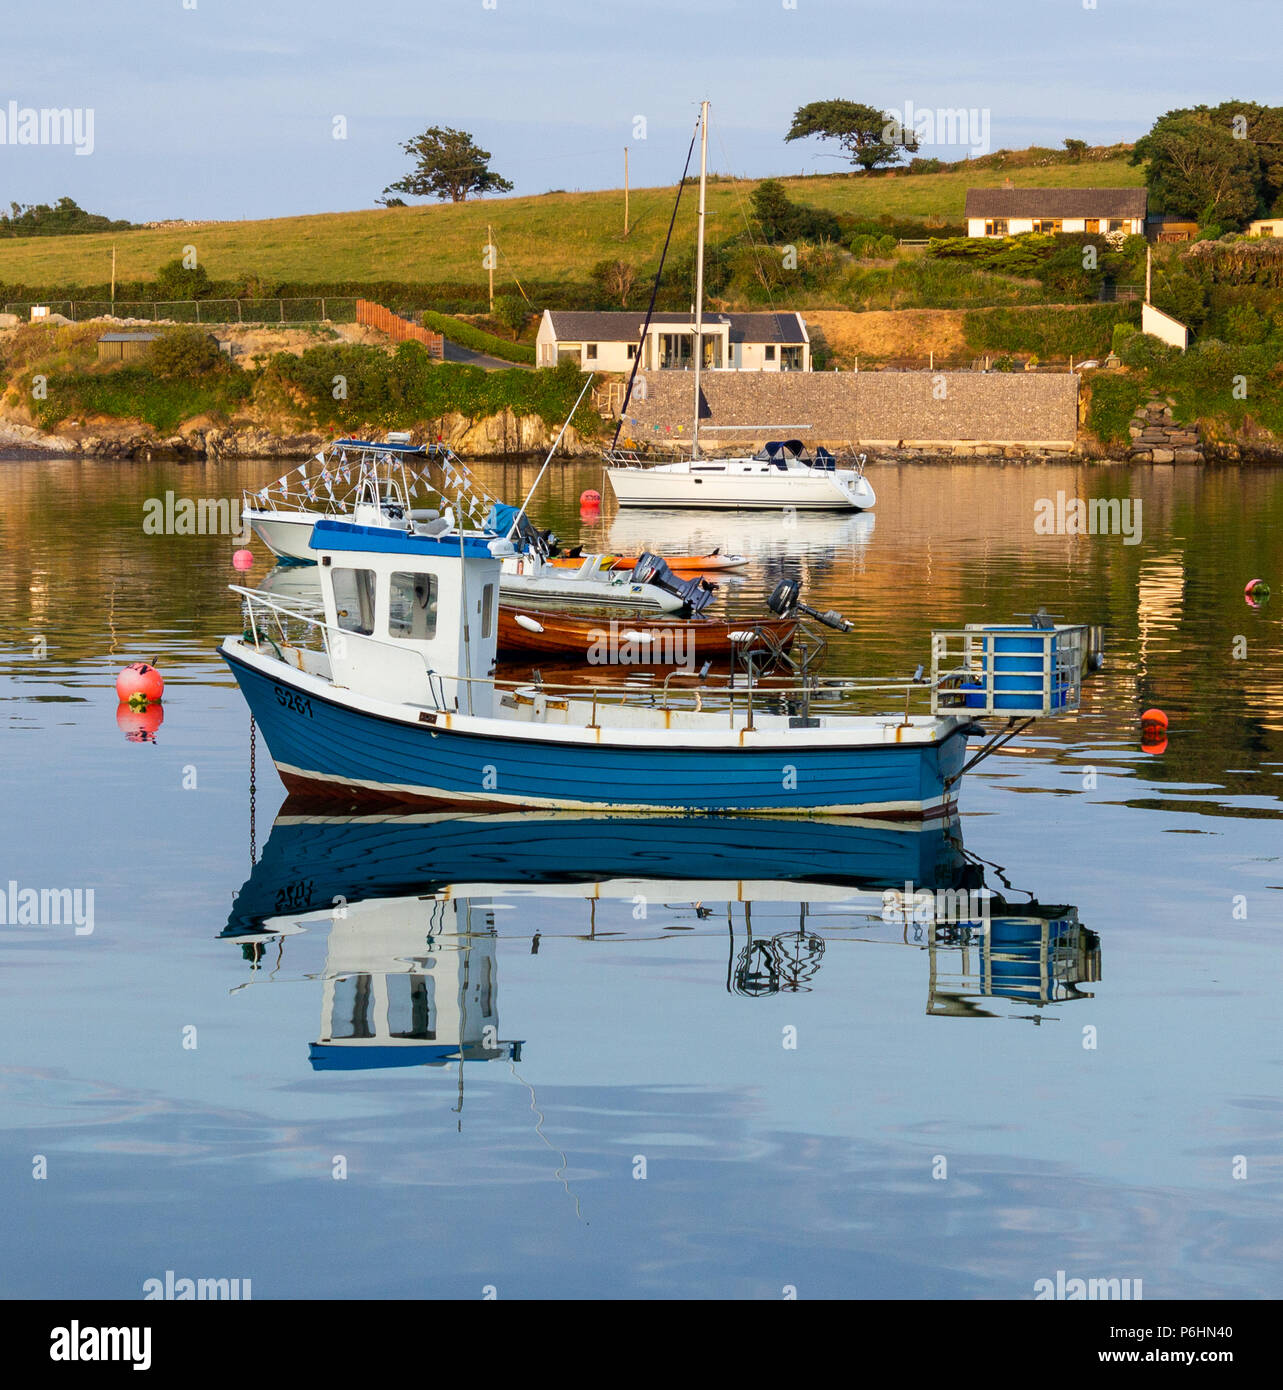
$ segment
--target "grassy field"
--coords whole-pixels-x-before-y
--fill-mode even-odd
[[[671,211],[673,188],[634,190],[630,200],[630,233],[623,237],[623,191],[565,194],[353,212],[94,235],[3,240],[0,244],[0,284],[85,285],[107,282],[115,245],[118,280],[152,279],[159,266],[192,245],[213,280],[255,275],[269,281],[326,282],[359,280],[434,281],[483,279],[482,256],[489,222],[499,251],[498,274],[504,278],[585,280],[594,262],[620,257],[642,268],[656,264]],[[927,175],[828,175],[784,180],[791,198],[800,203],[864,217],[961,219],[966,187],[1000,185],[1001,171]],[[1142,183],[1141,170],[1120,159],[1072,165],[1013,168],[1008,175],[1016,186],[1133,186]],[[744,228],[754,183],[726,180],[709,186],[709,236],[725,238]],[[688,250],[694,235],[695,199],[684,198],[674,246]]]

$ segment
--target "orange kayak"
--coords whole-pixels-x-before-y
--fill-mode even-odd
[[[716,551],[708,555],[688,556],[663,554],[663,558],[674,572],[705,572],[743,568],[747,563],[746,557],[737,555],[726,555]],[[601,568],[622,571],[631,571],[637,563],[638,556],[608,556]],[[578,569],[588,556],[555,556],[547,562],[558,567]]]

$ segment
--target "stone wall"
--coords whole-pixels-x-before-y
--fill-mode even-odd
[[[1078,377],[1071,373],[888,372],[710,373],[702,374],[701,444],[711,449],[759,444],[766,439],[796,437],[808,444],[913,447],[965,445],[1023,446],[1070,449],[1076,440],[1078,421]],[[630,401],[621,441],[630,437],[638,443],[689,439],[694,406],[692,374],[686,372],[651,372]]]

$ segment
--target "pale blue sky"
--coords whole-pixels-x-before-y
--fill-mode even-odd
[[[1069,134],[1095,142],[1135,138],[1170,107],[1231,98],[1283,102],[1277,58],[1283,27],[1276,4],[1252,0],[1225,8],[1195,0],[1095,0],[924,0],[897,5],[795,0],[494,0],[382,0],[356,5],[330,0],[194,0],[63,2],[48,0],[38,7],[5,6],[6,65],[0,105],[92,107],[95,152],[82,158],[68,148],[0,145],[0,204],[51,200],[66,192],[91,209],[140,221],[165,217],[251,217],[368,207],[408,165],[398,143],[433,123],[470,129],[519,193],[618,186],[627,142],[634,186],[672,183],[678,175],[700,97],[713,101],[712,166],[748,176],[846,167],[819,141],[782,143],[793,109],[806,102],[836,95],[889,108],[987,108],[992,148],[1059,142]],[[334,116],[347,117],[348,139],[332,139]],[[647,139],[631,139],[636,115],[648,118]],[[925,150],[956,159],[962,150]]]

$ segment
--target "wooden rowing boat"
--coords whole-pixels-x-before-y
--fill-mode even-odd
[[[677,619],[640,613],[624,616],[551,612],[499,604],[498,637],[499,653],[533,652],[570,657],[595,664],[657,666],[701,665],[707,659],[728,659],[736,646],[763,651],[785,651],[791,646],[799,619],[770,617],[753,620]]]

